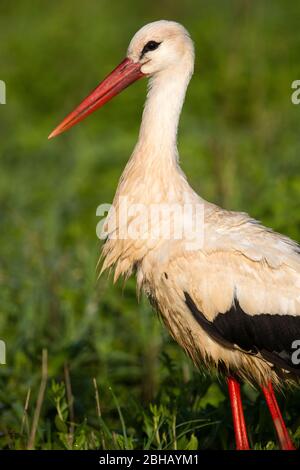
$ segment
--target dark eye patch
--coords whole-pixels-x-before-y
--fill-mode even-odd
[[[142,58],[144,54],[150,51],[152,51],[158,48],[161,43],[152,40],[152,41],[147,42],[145,46],[144,46],[142,51],[141,54],[140,58]]]

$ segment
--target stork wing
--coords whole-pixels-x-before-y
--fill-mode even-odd
[[[201,273],[191,279],[189,288],[184,290],[186,304],[196,320],[211,338],[224,346],[237,347],[253,354],[259,353],[269,362],[284,369],[300,375],[300,254],[299,245],[287,238],[265,228],[244,214],[228,213],[222,211],[217,224],[208,225],[206,236],[207,242],[203,250],[188,264]],[[222,224],[220,218],[225,217]],[[212,229],[213,225],[219,229]]]

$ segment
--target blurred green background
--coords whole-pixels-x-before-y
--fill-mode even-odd
[[[48,142],[47,135],[74,106],[124,57],[130,38],[143,25],[158,18],[180,21],[190,32],[195,42],[197,56],[195,73],[189,88],[180,126],[179,144],[182,166],[193,186],[202,196],[229,209],[248,211],[254,218],[300,241],[300,141],[299,137],[300,107],[291,103],[291,83],[300,77],[300,2],[233,0],[168,0],[152,1],[66,0],[47,2],[39,0],[0,0],[0,79],[7,83],[7,105],[0,105],[0,258],[0,337],[7,343],[7,365],[0,367],[0,448],[23,448],[27,446],[41,380],[41,355],[43,347],[48,350],[48,382],[34,443],[35,448],[234,448],[234,439],[226,387],[222,381],[196,370],[168,335],[144,299],[137,303],[134,280],[114,286],[106,274],[97,281],[96,268],[101,245],[96,236],[96,209],[99,204],[112,201],[117,182],[136,141],[145,94],[146,81],[140,81],[80,125],[56,139]],[[268,411],[260,395],[249,387],[243,389],[252,447],[272,448],[277,446]],[[296,440],[300,438],[299,391],[280,396],[285,418]],[[92,378],[98,383],[101,412],[100,417]],[[67,400],[68,377],[71,381],[73,404]],[[23,411],[29,390],[28,410]]]

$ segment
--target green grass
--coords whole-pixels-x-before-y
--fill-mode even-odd
[[[96,208],[100,203],[111,202],[118,179],[135,143],[145,94],[145,82],[141,81],[68,134],[48,143],[47,134],[123,57],[132,34],[145,23],[162,18],[178,20],[187,27],[195,41],[197,56],[195,75],[189,89],[180,128],[179,143],[182,165],[194,188],[204,197],[229,209],[246,211],[266,224],[300,241],[300,141],[299,136],[300,106],[291,105],[291,83],[299,77],[300,47],[299,24],[300,7],[297,2],[286,4],[280,0],[255,2],[241,1],[223,1],[167,0],[158,2],[91,0],[84,3],[77,0],[48,3],[36,0],[2,0],[0,8],[0,77],[7,85],[7,105],[0,105],[0,336],[7,344],[7,364],[0,367],[0,448],[18,449],[28,447],[41,381],[42,349],[48,352],[47,386],[44,394],[34,444],[37,449],[75,448],[230,449],[235,447],[226,387],[223,381],[197,371],[167,334],[145,299],[136,300],[134,279],[115,285],[105,276],[97,280],[96,267],[101,247],[95,232],[97,223]],[[277,445],[267,408],[260,394],[246,386],[243,391],[251,444],[257,448],[273,448]],[[296,441],[300,440],[299,391],[289,392],[279,398],[285,418]],[[24,409],[28,391],[30,395],[26,413]]]

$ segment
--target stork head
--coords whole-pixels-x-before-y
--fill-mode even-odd
[[[145,76],[155,76],[160,74],[169,70],[171,80],[171,73],[176,68],[184,69],[192,73],[194,61],[194,50],[192,41],[188,33],[184,27],[176,22],[163,20],[150,23],[141,28],[133,37],[128,47],[127,56],[69,115],[59,124],[49,136],[49,139],[56,136],[72,127],[104,104],[118,94],[132,83]]]
[[[140,64],[140,70],[145,75],[151,76],[164,70],[184,65],[183,61],[189,63],[193,68],[194,58],[194,49],[192,41],[186,29],[178,23],[171,21],[162,20],[147,24],[143,27],[135,34],[130,43],[127,52],[127,57],[136,63]]]

